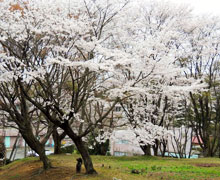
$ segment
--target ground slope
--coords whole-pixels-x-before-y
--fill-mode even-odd
[[[176,180],[185,179],[220,179],[220,159],[216,158],[188,159],[161,158],[159,157],[121,157],[99,156],[92,156],[95,168],[99,174],[97,175],[89,176],[84,174],[85,172],[84,167],[81,174],[76,174],[75,170],[76,160],[80,155],[53,155],[49,157],[52,162],[53,168],[47,171],[46,172],[42,171],[42,163],[36,158],[27,158],[22,160],[16,161],[4,167],[0,168],[0,180],[111,180],[116,179],[127,180],[162,179],[178,179]],[[140,174],[132,174],[131,171],[137,172]]]

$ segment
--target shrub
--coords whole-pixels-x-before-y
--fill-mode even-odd
[[[65,146],[61,147],[61,152],[64,153],[71,153],[71,155],[74,151],[74,145],[67,145],[69,146]]]

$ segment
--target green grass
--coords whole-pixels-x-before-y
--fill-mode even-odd
[[[92,156],[94,166],[98,173],[98,175],[88,176],[83,173],[79,174],[75,174],[75,169],[76,159],[80,155],[53,155],[48,157],[52,160],[52,164],[56,167],[56,175],[52,170],[48,172],[48,177],[54,175],[54,180],[58,180],[60,177],[56,179],[56,176],[59,175],[63,178],[60,179],[68,180],[74,179],[75,180],[113,180],[113,178],[124,180],[165,179],[177,180],[204,179],[220,179],[220,159],[216,158],[189,159],[176,159],[172,158],[152,157],[137,156],[133,157],[123,157],[101,156]],[[42,166],[40,162],[35,158],[27,158],[25,159],[16,161],[6,166],[1,168],[1,170],[0,179],[7,176],[1,176],[2,175],[8,171],[6,170],[14,169],[14,174],[10,174],[7,179],[28,179],[25,175],[19,174],[16,170],[16,166],[36,166],[37,169],[36,163],[38,163],[38,167]],[[69,168],[68,172],[62,175],[63,171],[62,168],[65,169]],[[203,167],[203,165],[207,165],[211,163],[213,167]],[[139,174],[133,174],[131,170],[135,170],[139,172]],[[45,178],[40,175],[35,179],[42,179]]]
[[[216,158],[191,159],[175,159],[171,158],[151,157],[98,157],[94,157],[94,163],[102,162],[109,165],[113,168],[120,169],[120,173],[126,174],[124,173],[130,174],[133,169],[137,170],[141,173],[135,176],[145,176],[157,179],[161,179],[165,178],[170,179],[208,179],[213,178],[220,179],[220,159]],[[216,164],[216,167],[199,167],[195,164],[212,164]]]

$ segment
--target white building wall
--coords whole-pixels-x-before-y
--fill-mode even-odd
[[[138,142],[135,139],[135,137],[132,131],[126,130],[117,130],[113,132],[113,137],[110,142],[110,151],[111,155],[120,156],[127,155],[125,156],[142,155],[144,154],[140,147],[139,146]]]

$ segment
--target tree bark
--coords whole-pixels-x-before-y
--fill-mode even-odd
[[[89,174],[97,174],[97,173],[94,168],[93,165],[92,161],[87,149],[84,144],[81,138],[76,139],[74,140],[75,144],[83,159],[85,168],[86,169],[86,173]]]
[[[54,139],[54,154],[61,154],[62,153],[61,150],[61,139],[60,141],[59,137],[55,138]]]
[[[166,140],[162,140],[162,141],[159,145],[159,147],[161,154],[162,157],[165,157],[165,154],[167,145],[167,141]]]
[[[66,134],[64,131],[62,134],[59,134],[56,126],[53,127],[53,132],[52,134],[54,142],[54,154],[59,154],[63,153],[61,151],[61,141],[65,138]]]
[[[151,156],[151,146],[149,145],[142,145],[144,146],[140,146],[142,150],[143,151],[145,156]]]
[[[53,133],[52,134],[54,142],[54,154],[61,154],[61,141],[59,135],[57,131],[57,128],[53,128]]]
[[[51,167],[51,163],[47,156],[46,157],[45,150],[42,151],[42,148],[41,151],[38,153],[41,161],[43,162],[43,166],[44,170],[50,169]]]
[[[158,156],[159,143],[160,143],[156,138],[155,143],[152,147],[153,147],[154,155],[154,156]]]
[[[51,163],[47,156],[45,154],[45,149],[44,144],[41,143],[37,140],[32,131],[31,125],[28,123],[26,123],[25,126],[25,128],[19,128],[21,134],[24,139],[30,148],[36,152],[39,156],[41,161],[43,162],[43,166],[44,170],[46,170],[50,168],[51,168]]]

